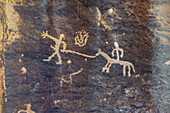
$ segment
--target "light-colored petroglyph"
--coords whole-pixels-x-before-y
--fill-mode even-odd
[[[124,52],[122,48],[119,48],[119,44],[116,42],[114,42],[114,44],[116,48],[117,49],[113,49],[112,53],[112,57],[114,57],[114,53],[116,52],[117,61],[118,60],[120,60],[119,56],[122,58],[123,58],[123,56]],[[120,54],[122,55],[119,55],[119,51],[120,51]]]
[[[105,72],[106,70],[106,73],[109,73],[110,68],[112,65],[113,64],[119,64],[123,66],[123,76],[127,75],[126,74],[126,68],[128,68],[128,75],[130,78],[131,74],[131,67],[133,71],[135,74],[135,69],[132,63],[131,63],[127,61],[123,61],[115,59],[110,58],[110,56],[109,56],[105,53],[100,50],[102,49],[99,49],[97,54],[95,55],[97,56],[102,55],[105,59],[106,57],[107,63],[103,69],[102,68],[102,72]]]
[[[37,113],[33,111],[31,109],[31,104],[25,104],[27,110],[20,110],[16,113]]]
[[[20,58],[19,60],[20,64],[22,61]]]
[[[119,61],[118,64],[123,65],[123,76],[127,75],[126,74],[126,68],[128,68],[128,75],[130,78],[131,74],[131,67],[133,71],[135,74],[135,69],[132,63],[131,63],[127,61]]]
[[[66,102],[69,100],[67,99],[63,99],[65,100],[54,100],[54,104]]]
[[[27,69],[24,67],[21,68],[22,74],[23,74],[27,73]]]
[[[48,34],[48,31],[44,32],[44,30],[41,34],[42,38],[46,38],[47,37],[54,41],[55,43],[55,45],[50,47],[54,50],[54,52],[50,57],[49,55],[48,59],[44,59],[43,61],[50,61],[56,54],[58,58],[58,62],[55,63],[58,64],[62,64],[62,60],[60,55],[59,52],[60,46],[62,43],[63,47],[62,45],[63,49],[62,47],[63,51],[66,50],[66,45],[67,47],[66,42],[62,41],[63,37],[64,39],[64,34],[60,34],[60,35],[59,39],[55,38],[52,36]]]
[[[92,58],[96,58],[96,56],[87,55],[85,54],[74,51],[70,50],[59,50],[62,52],[71,53],[79,55],[85,57]]]
[[[170,60],[164,63],[167,65],[170,65]]]
[[[73,73],[69,75],[69,80],[64,79],[64,74],[62,77],[60,81],[60,86],[62,87],[63,86],[63,82],[67,83],[71,83],[72,85],[72,76],[75,75],[76,75],[82,72],[83,68],[82,68],[76,72]]]
[[[84,30],[76,32],[77,35],[75,37],[75,45],[79,45],[77,46],[81,47],[85,46],[89,37],[88,33],[85,31]]]
[[[70,60],[68,60],[67,63],[70,64],[73,62]]]

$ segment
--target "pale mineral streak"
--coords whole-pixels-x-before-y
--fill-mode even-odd
[[[106,23],[108,22],[104,21],[102,16],[103,16],[99,8],[97,6],[96,9],[97,13],[96,11],[98,19],[98,26],[104,27],[103,28],[103,30],[106,31],[113,30],[117,28],[118,27],[114,27],[112,28]],[[110,11],[109,10],[109,12],[110,12]]]
[[[5,17],[7,18],[5,18],[7,29],[6,28],[7,37],[9,38],[5,39],[7,45],[8,43],[9,45],[11,44],[17,39],[21,38],[21,34],[19,32],[19,27],[18,27],[22,22],[22,21],[19,14],[18,13],[14,8],[15,4],[11,1],[10,0],[6,0],[5,9],[4,7]]]

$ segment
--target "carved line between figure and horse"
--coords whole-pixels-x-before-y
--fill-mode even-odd
[[[116,52],[116,57],[117,57],[116,59],[112,58],[107,54],[106,53],[101,51],[101,49],[98,49],[98,53],[95,54],[95,56],[85,54],[81,53],[71,50],[66,50],[67,45],[65,41],[62,41],[63,37],[64,39],[64,34],[60,34],[59,39],[55,38],[52,36],[48,34],[48,31],[44,32],[44,30],[41,34],[42,37],[44,38],[48,37],[49,38],[55,42],[55,45],[50,47],[54,50],[54,51],[51,56],[48,57],[48,59],[44,59],[43,61],[49,61],[54,57],[55,57],[56,54],[58,58],[58,62],[55,63],[58,64],[62,64],[62,60],[60,55],[59,52],[61,51],[63,53],[68,53],[77,54],[77,55],[89,58],[95,58],[100,55],[101,55],[107,60],[107,64],[103,68],[102,72],[104,72],[109,73],[110,69],[110,68],[112,65],[113,64],[119,64],[123,66],[123,76],[125,76],[127,72],[126,73],[126,68],[128,68],[128,75],[130,78],[131,74],[131,67],[132,69],[132,70],[135,74],[135,69],[132,63],[131,63],[127,61],[123,61],[119,59],[122,58],[123,58],[124,52],[122,48],[119,48],[119,44],[116,42],[114,42],[114,44],[116,48],[114,49],[113,49],[112,53],[112,57],[114,57],[114,53]],[[62,49],[60,49],[61,43],[62,45]],[[120,56],[119,54],[120,51]]]

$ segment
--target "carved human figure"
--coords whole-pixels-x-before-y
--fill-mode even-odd
[[[117,60],[120,60],[120,57],[123,58],[123,54],[124,54],[124,52],[122,48],[119,48],[119,44],[117,42],[114,42],[114,45],[115,45],[116,49],[113,49],[112,54],[113,57],[114,57],[114,53],[116,52],[116,57],[117,57]],[[119,55],[119,52],[120,52],[120,55]],[[119,57],[119,56],[121,56]]]
[[[35,113],[35,112],[31,110],[31,104],[25,104],[25,105],[27,109],[28,110],[20,110],[16,113]]]
[[[105,58],[106,58],[107,62],[108,63],[104,66],[106,67],[103,67],[102,72],[105,72],[106,70],[106,73],[109,73],[110,68],[112,65],[113,64],[119,64],[123,66],[123,76],[127,75],[126,74],[126,67],[128,67],[128,74],[129,78],[131,75],[130,71],[131,73],[131,67],[134,73],[135,71],[133,64],[127,61],[122,61],[115,59],[110,58],[107,54],[101,51],[101,49],[99,49],[97,54],[96,55],[96,56],[101,55]]]
[[[44,59],[43,61],[50,61],[56,54],[58,58],[58,62],[55,63],[58,64],[62,64],[61,55],[60,57],[59,50],[61,45],[61,43],[63,48],[62,49],[63,51],[66,50],[66,46],[67,46],[66,42],[62,41],[63,37],[64,39],[64,34],[60,34],[60,35],[59,39],[55,38],[48,34],[48,31],[44,32],[44,30],[41,34],[42,37],[44,38],[48,37],[49,38],[55,42],[55,45],[50,47],[53,49],[54,49],[54,53],[50,56],[49,55],[48,59]]]

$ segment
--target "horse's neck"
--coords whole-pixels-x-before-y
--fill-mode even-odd
[[[106,54],[107,53],[102,52],[100,54],[108,60],[112,59]]]

